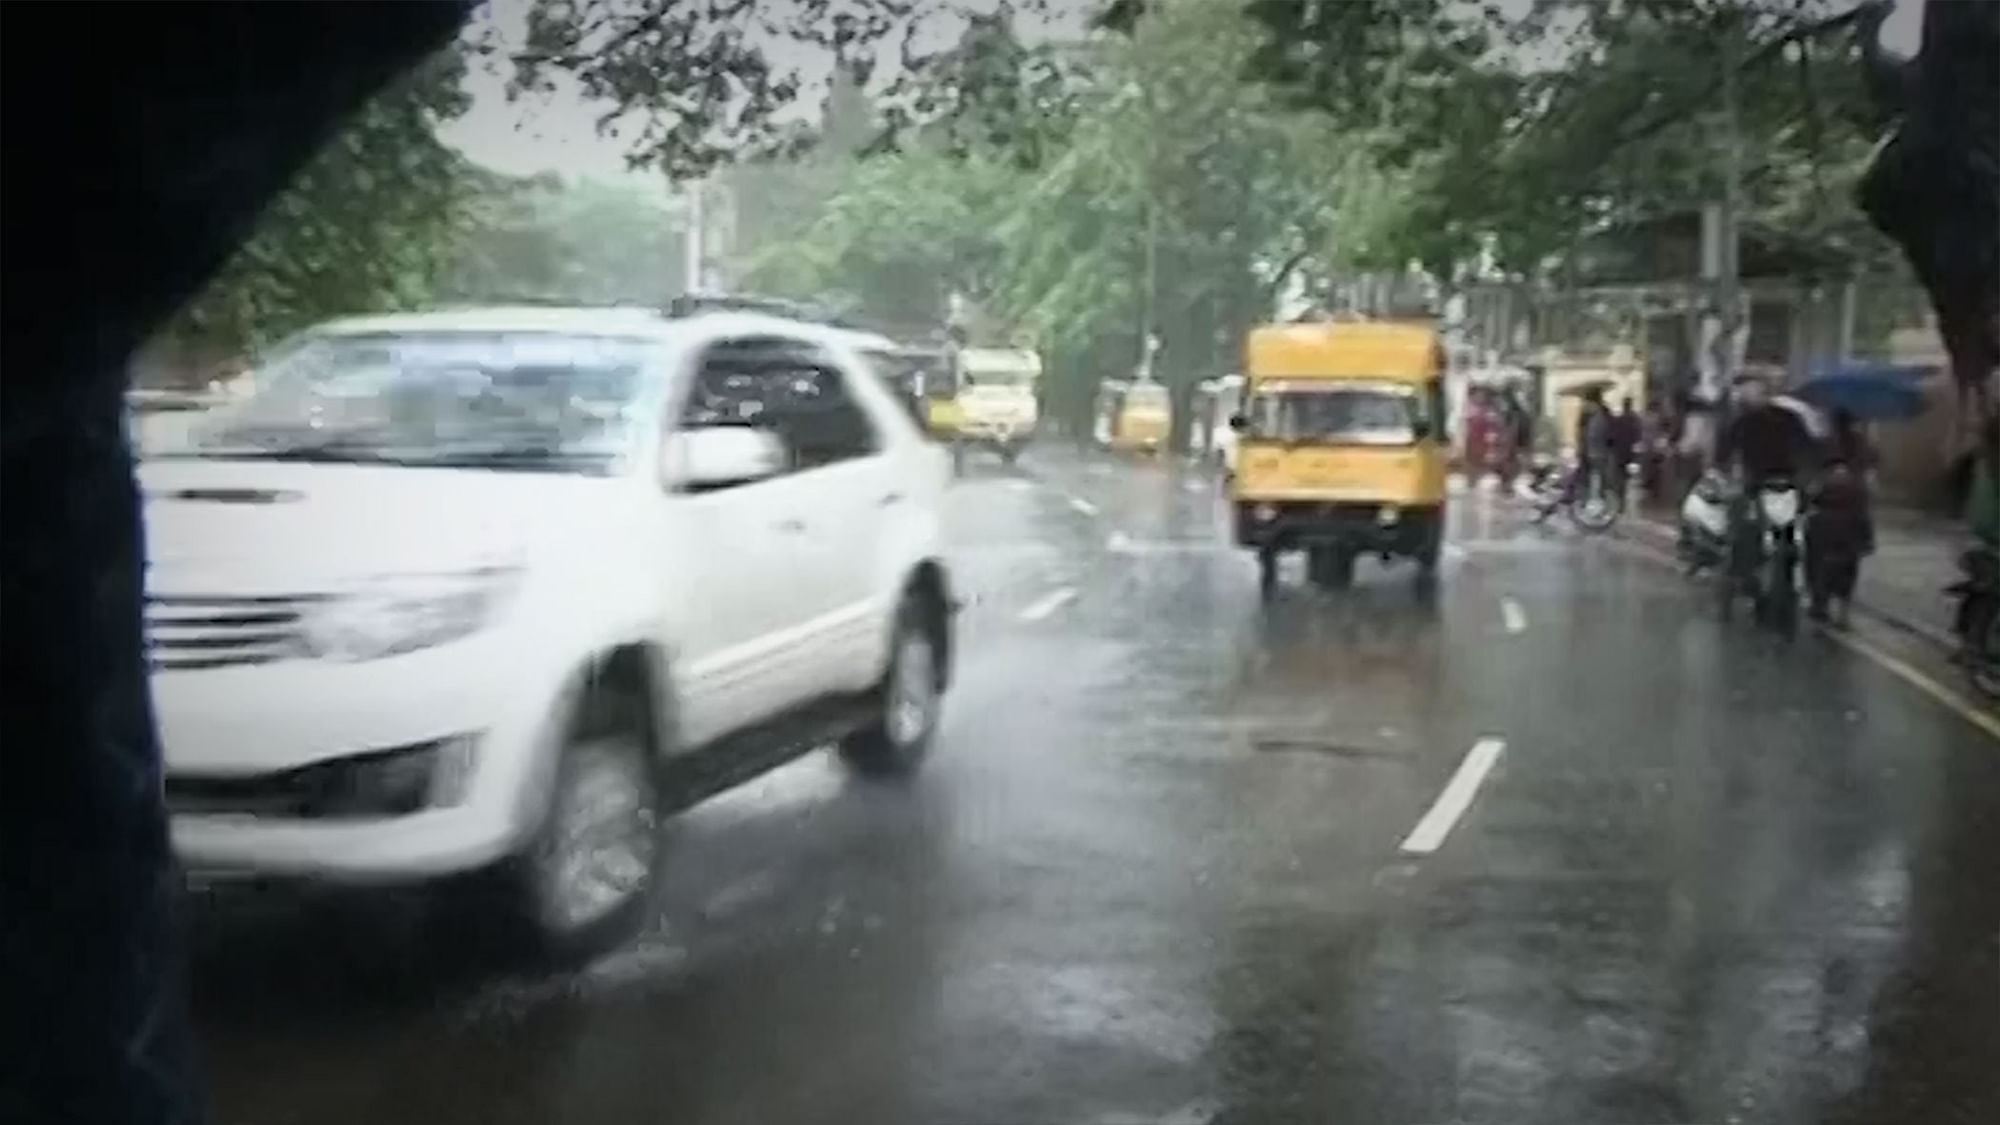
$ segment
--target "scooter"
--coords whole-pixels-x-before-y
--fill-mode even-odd
[[[1542,524],[1559,510],[1565,511],[1571,522],[1581,530],[1590,533],[1603,533],[1616,523],[1624,508],[1623,497],[1600,474],[1594,475],[1587,488],[1578,489],[1574,482],[1582,467],[1572,459],[1560,461],[1538,457],[1530,466],[1529,475],[1520,491],[1533,507],[1532,522]]]
[[[1958,657],[1975,689],[1988,698],[2000,699],[2000,555],[1990,548],[1971,549],[1960,556],[1960,567],[1966,577],[1946,588],[1945,592],[1960,603],[1953,624],[1961,645]]]
[[[1703,474],[1683,500],[1678,528],[1677,553],[1690,579],[1723,567],[1728,558],[1730,527],[1730,508],[1733,492],[1728,480],[1720,471],[1711,470]]]

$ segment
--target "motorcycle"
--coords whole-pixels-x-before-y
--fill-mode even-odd
[[[1744,536],[1745,557],[1731,560],[1726,546],[1718,584],[1719,609],[1725,621],[1733,615],[1736,599],[1745,595],[1751,600],[1756,621],[1789,636],[1796,631],[1799,613],[1798,567],[1801,551],[1800,521],[1803,503],[1797,483],[1787,480],[1764,481],[1748,506],[1749,527],[1730,526],[1729,536]]]
[[[1959,564],[1966,577],[1946,588],[1947,595],[1956,598],[1959,604],[1953,624],[1961,645],[1958,657],[1975,689],[1988,698],[2000,699],[2000,556],[1990,548],[1977,548],[1963,553]]]
[[[1541,524],[1561,509],[1580,530],[1592,533],[1603,533],[1616,523],[1623,511],[1623,497],[1602,473],[1594,474],[1583,488],[1576,486],[1581,465],[1573,460],[1562,462],[1539,456],[1530,466],[1528,478],[1521,487],[1521,493],[1533,507],[1533,523]]]

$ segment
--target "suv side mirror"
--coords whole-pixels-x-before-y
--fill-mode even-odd
[[[1247,429],[1247,418],[1245,414],[1238,412],[1230,415],[1228,419],[1228,427],[1233,431],[1240,433]]]
[[[702,491],[754,482],[778,475],[785,468],[786,450],[782,440],[769,430],[742,426],[713,426],[682,431],[669,440],[663,472],[668,484],[692,491]]]

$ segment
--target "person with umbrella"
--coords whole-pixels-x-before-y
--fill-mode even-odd
[[[1875,550],[1875,535],[1864,460],[1850,460],[1861,455],[1856,448],[1835,443],[1828,455],[1822,477],[1814,492],[1804,528],[1804,564],[1810,616],[1816,621],[1846,623],[1863,560]]]
[[[1849,467],[1865,481],[1874,468],[1875,452],[1860,420],[1852,410],[1844,405],[1832,408],[1829,440],[1833,457]]]
[[[1816,442],[1811,429],[1796,410],[1775,398],[1764,378],[1747,375],[1737,382],[1737,409],[1719,435],[1717,446],[1717,464],[1725,469],[1739,471],[1746,486],[1753,487],[1778,477],[1796,481],[1813,467]]]
[[[1758,536],[1754,512],[1755,498],[1767,483],[1788,481],[1799,485],[1814,466],[1817,442],[1799,414],[1776,400],[1764,378],[1748,374],[1737,381],[1737,410],[1718,436],[1716,465],[1735,477],[1739,485],[1732,511],[1731,574],[1740,577],[1756,560]]]

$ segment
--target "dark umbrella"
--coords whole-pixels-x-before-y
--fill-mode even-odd
[[[1885,365],[1843,366],[1809,378],[1790,390],[1794,397],[1827,411],[1845,410],[1861,421],[1904,420],[1920,416],[1926,408],[1926,399],[1920,383],[1933,370],[1927,366]]]

